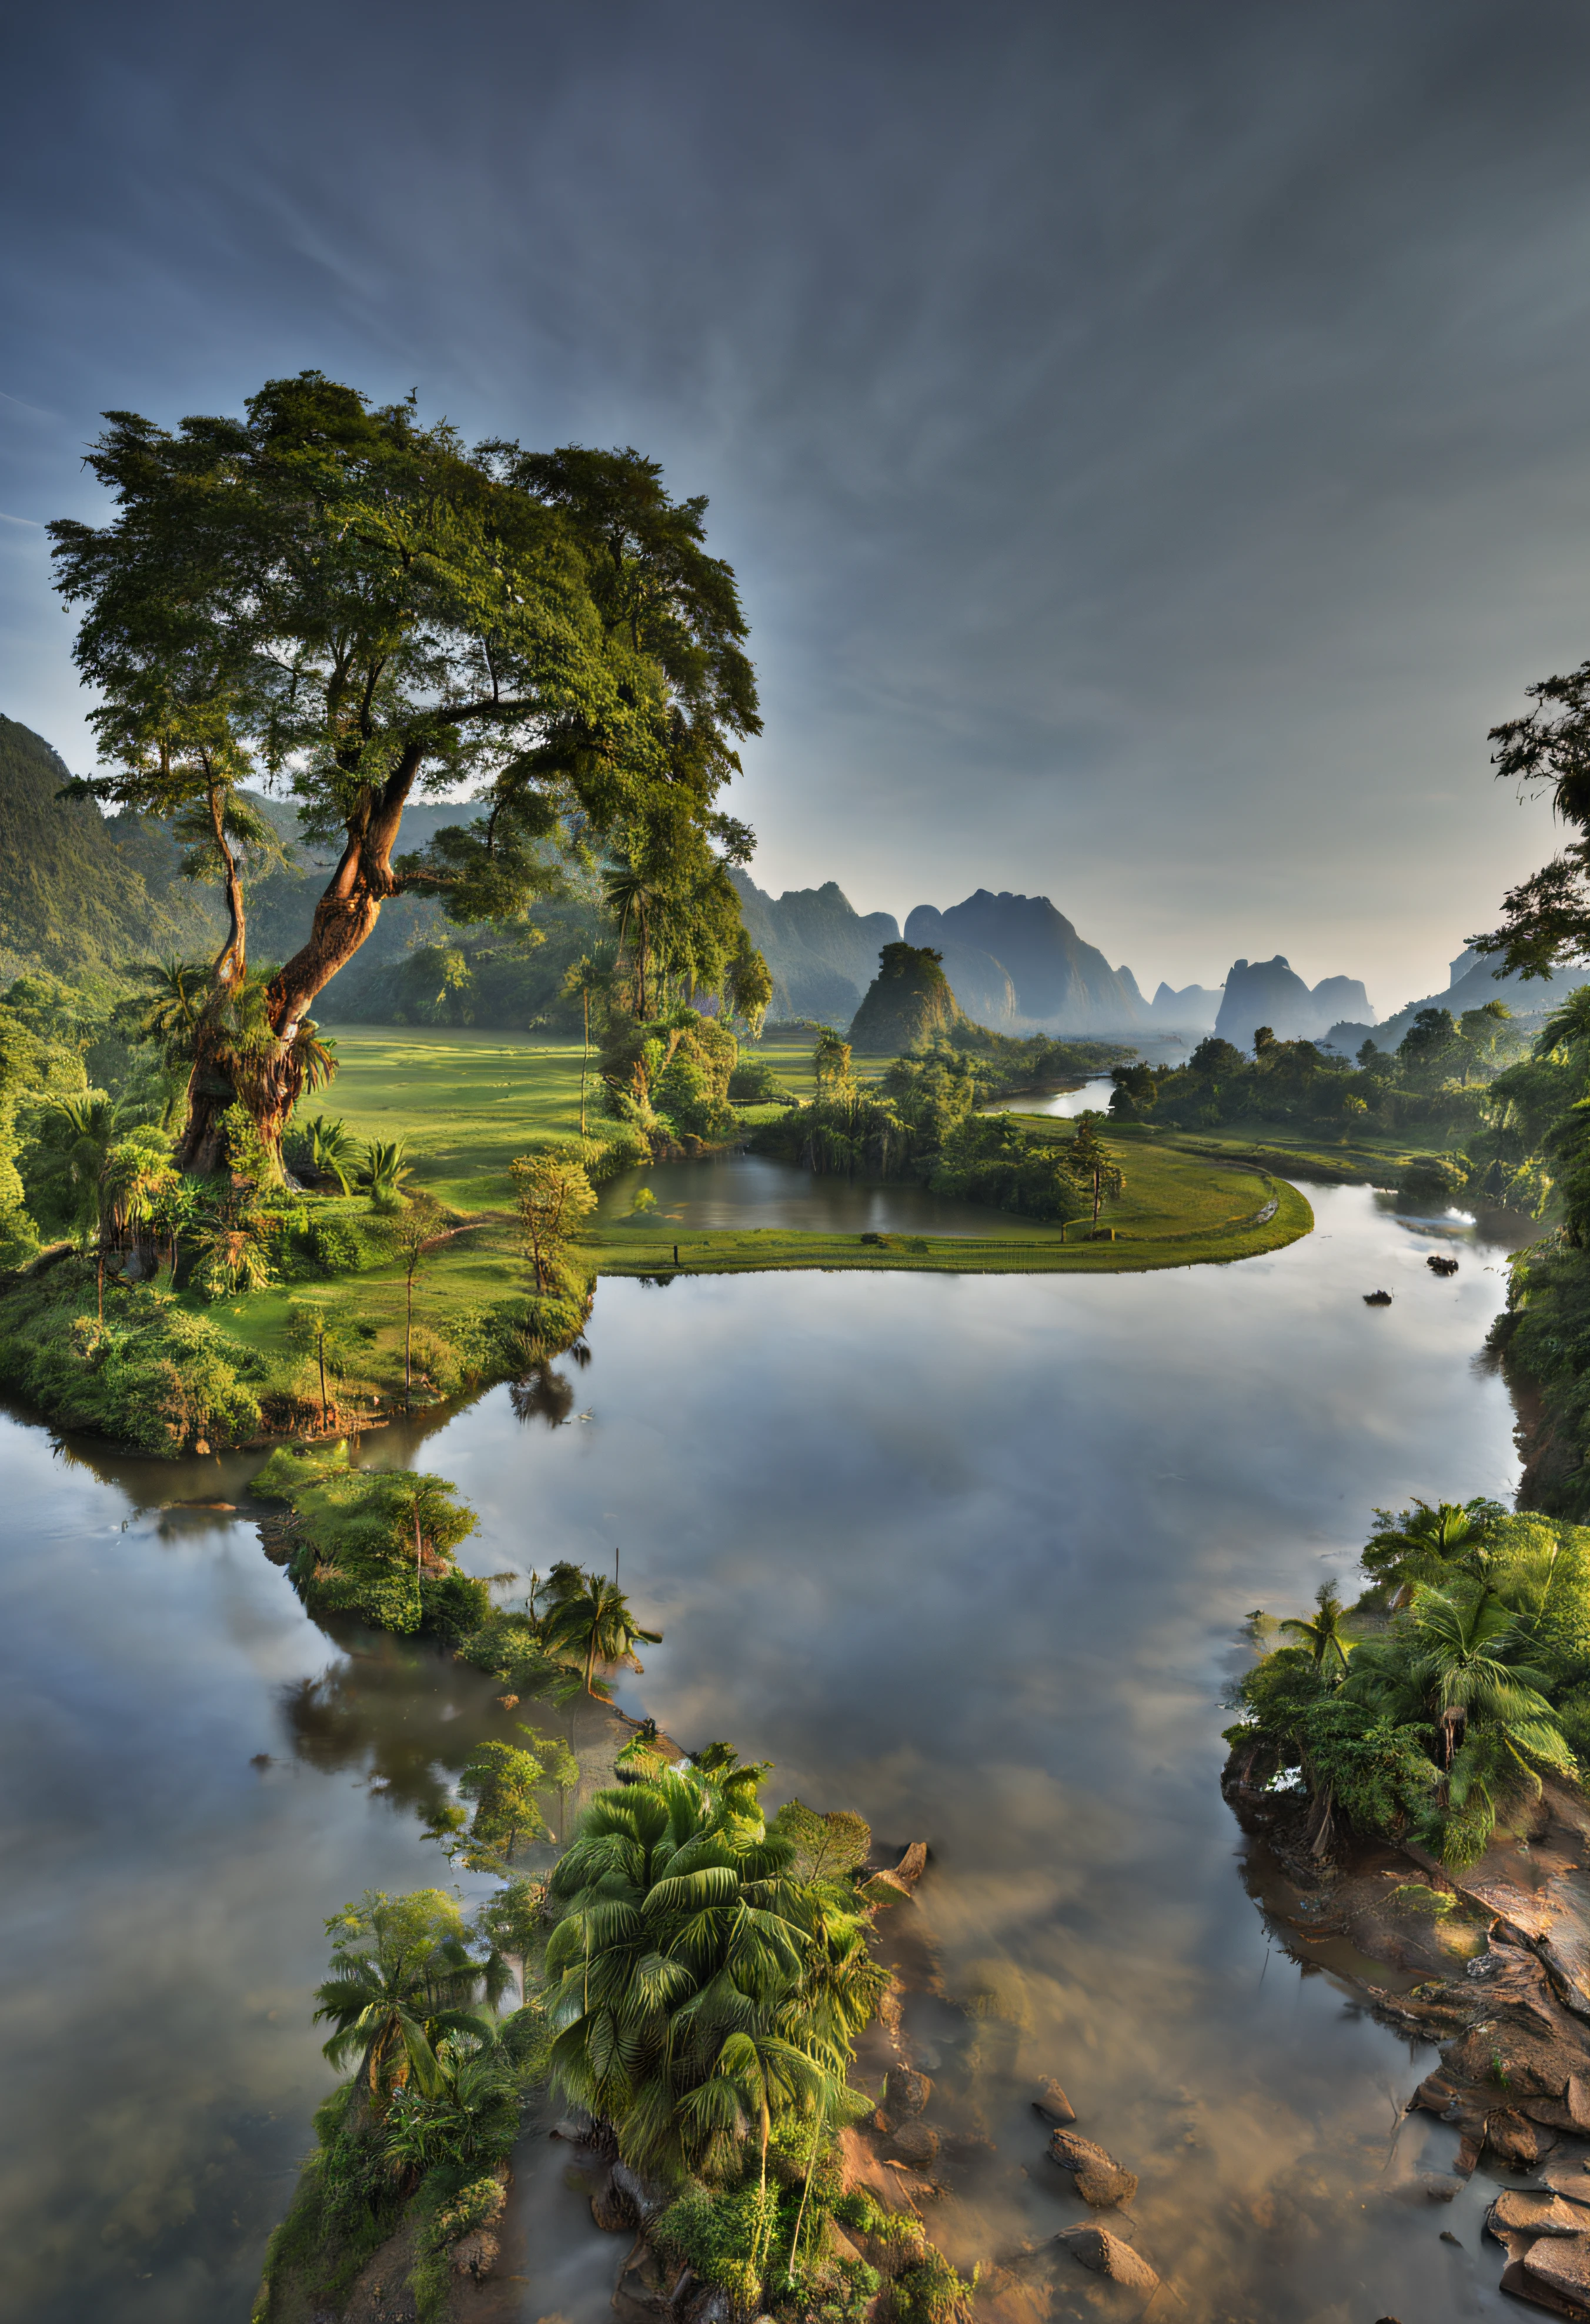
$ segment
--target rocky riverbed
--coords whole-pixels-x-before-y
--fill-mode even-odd
[[[1317,1849],[1306,1804],[1296,1796],[1249,1790],[1234,1754],[1224,1792],[1249,1840],[1246,1879],[1275,1934],[1297,1961],[1325,1969],[1358,1992],[1380,2019],[1440,2050],[1440,2062],[1407,2093],[1406,2113],[1431,2115],[1460,2134],[1450,2170],[1402,2172],[1397,2190],[1417,2204],[1449,2202],[1477,2171],[1497,2184],[1484,2229],[1505,2255],[1502,2289],[1542,2309],[1590,2324],[1590,1802],[1563,1784],[1549,1784],[1526,1831],[1498,1837],[1474,1867],[1454,1876],[1415,1847]]]

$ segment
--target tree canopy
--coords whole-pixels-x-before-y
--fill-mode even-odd
[[[117,502],[111,523],[52,526],[60,594],[83,608],[76,659],[100,698],[93,716],[106,770],[82,788],[117,806],[178,817],[225,887],[230,928],[212,973],[221,993],[240,989],[248,974],[236,789],[251,777],[292,789],[307,832],[339,850],[308,941],[265,981],[264,1005],[276,1050],[240,1084],[228,1058],[198,1055],[181,1161],[212,1167],[225,1105],[240,1096],[274,1144],[304,1081],[295,1043],[317,995],[359,949],[390,897],[430,892],[459,923],[513,918],[558,885],[560,862],[598,845],[634,867],[676,918],[696,906],[716,928],[737,917],[725,865],[749,853],[750,833],[717,807],[741,737],[759,731],[755,686],[733,573],[704,548],[704,500],[672,501],[656,464],[633,450],[529,453],[507,441],[468,447],[447,422],[423,423],[412,399],[383,407],[316,371],[266,383],[238,417],[188,417],[172,432],[131,411],[110,411],[87,463]],[[414,795],[463,788],[480,811],[413,854],[398,852],[404,808]]]

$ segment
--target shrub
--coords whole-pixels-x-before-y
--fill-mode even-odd
[[[363,1239],[346,1221],[316,1219],[310,1224],[307,1239],[311,1255],[321,1274],[329,1277],[355,1273],[372,1263]]]
[[[409,1471],[354,1471],[341,1447],[330,1455],[298,1455],[281,1447],[262,1468],[253,1487],[256,1496],[290,1500],[300,1523],[289,1565],[290,1577],[311,1612],[345,1612],[402,1635],[425,1631],[455,1641],[480,1628],[491,1609],[488,1586],[458,1572],[453,1554],[456,1544],[476,1529],[473,1514],[453,1501],[453,1486],[438,1477]]]
[[[742,1105],[790,1102],[790,1092],[780,1080],[771,1062],[764,1058],[742,1057],[729,1078],[727,1094],[731,1102]]]

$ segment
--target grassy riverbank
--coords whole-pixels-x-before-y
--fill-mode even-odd
[[[395,1240],[400,1213],[373,1210],[367,1195],[312,1195],[277,1241],[269,1286],[206,1301],[189,1282],[126,1285],[64,1249],[0,1291],[0,1374],[59,1424],[104,1434],[152,1453],[345,1430],[473,1392],[495,1379],[521,1378],[578,1334],[599,1277],[821,1270],[1102,1274],[1236,1260],[1277,1248],[1310,1231],[1313,1217],[1304,1196],[1255,1158],[1125,1127],[1107,1139],[1126,1167],[1126,1187],[1106,1204],[1098,1237],[1086,1216],[1064,1227],[991,1207],[973,1211],[970,1234],[868,1233],[764,1226],[698,1230],[660,1210],[637,1217],[611,1201],[572,1247],[567,1296],[538,1303],[521,1244],[509,1167],[515,1157],[553,1145],[584,1156],[596,1176],[612,1125],[600,1113],[593,1074],[587,1084],[587,1145],[579,1146],[581,1047],[485,1035],[355,1028],[344,1034],[335,1110],[355,1138],[405,1141],[414,1184],[443,1205],[412,1277]],[[794,1092],[811,1070],[803,1042],[767,1045],[781,1082]],[[1072,1120],[1024,1113],[1019,1127],[1038,1147],[1063,1145],[1077,1134]]]

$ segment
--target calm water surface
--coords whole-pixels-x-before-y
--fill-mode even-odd
[[[1422,1265],[1437,1237],[1362,1188],[1316,1191],[1317,1235],[1244,1265],[1089,1279],[837,1274],[602,1284],[569,1423],[520,1422],[504,1388],[431,1434],[423,1452],[480,1510],[475,1570],[622,1557],[623,1582],[667,1636],[623,1692],[690,1746],[721,1736],[776,1764],[775,1794],[862,1810],[883,1839],[933,1845],[924,1897],[951,1993],[995,1995],[969,2084],[1000,2151],[971,2209],[939,2228],[966,2261],[1080,2217],[1027,2107],[1034,2076],[1058,2075],[1093,2135],[1141,2174],[1136,2238],[1199,2318],[1324,2324],[1501,2316],[1498,2255],[1479,2246],[1480,2185],[1449,2211],[1408,2210],[1385,2188],[1398,2114],[1421,2059],[1358,2011],[1346,1990],[1270,1952],[1218,1794],[1220,1697],[1249,1609],[1302,1606],[1324,1577],[1348,1579],[1371,1507],[1412,1494],[1508,1493],[1517,1476],[1509,1404],[1475,1357],[1502,1294],[1501,1251],[1449,1220],[1463,1268],[1443,1283]],[[419,1815],[482,1733],[512,1733],[486,1682],[429,1652],[310,1624],[244,1521],[224,1511],[159,1511],[172,1496],[235,1499],[248,1464],[92,1461],[20,1418],[0,1422],[8,1525],[0,1711],[6,1727],[3,2172],[6,2312],[34,2324],[240,2324],[327,2075],[309,2019],[328,1914],[362,1889],[446,1880]],[[589,2229],[556,2170],[528,2155],[518,2199],[519,2313],[597,2324],[620,2246]],[[1421,2122],[1403,2130],[1392,2172],[1449,2135]],[[948,2071],[972,2029],[949,2012],[937,2028]],[[367,1439],[368,1458],[414,1458],[417,1435]]]
[[[779,1227],[844,1234],[869,1231],[1031,1240],[1034,1222],[908,1184],[813,1175],[787,1162],[748,1152],[730,1150],[702,1159],[654,1165],[620,1173],[602,1189],[598,1212],[606,1219],[629,1215],[637,1193],[650,1193],[656,1204],[646,1215],[658,1226],[668,1222],[683,1231]]]

